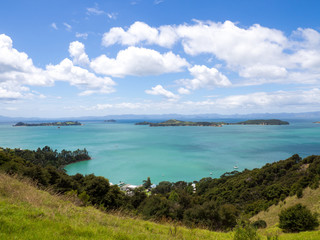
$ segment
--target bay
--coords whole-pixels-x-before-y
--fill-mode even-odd
[[[239,171],[256,168],[272,162],[287,158],[296,153],[304,157],[314,154],[320,154],[320,125],[310,120],[305,121],[289,120],[290,125],[273,126],[239,125],[232,125],[220,127],[160,127],[138,126],[134,125],[133,121],[121,121],[116,123],[94,122],[83,122],[84,126],[52,127],[14,127],[10,124],[0,124],[0,146],[12,148],[33,149],[41,148],[47,145],[60,151],[63,149],[72,150],[87,148],[92,160],[75,163],[65,167],[67,173],[72,175],[77,173],[88,174],[94,173],[96,175],[105,177],[115,184],[121,181],[132,184],[140,184],[149,176],[154,184],[163,181],[177,182],[181,180],[190,182],[205,177],[218,177],[227,172],[233,171],[236,164]]]

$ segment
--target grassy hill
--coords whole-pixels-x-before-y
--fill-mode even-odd
[[[24,180],[22,181],[7,175],[0,173],[0,239],[26,239],[30,240],[35,239],[112,239],[122,240],[131,239],[137,240],[148,239],[184,239],[189,240],[200,239],[232,239],[233,233],[216,233],[205,230],[193,229],[188,229],[183,227],[166,224],[158,224],[146,221],[121,216],[118,214],[107,214],[92,207],[79,207],[74,204],[71,197],[69,199],[64,196],[52,195],[48,192],[39,190],[30,181]]]
[[[233,239],[233,232],[226,233],[216,232],[198,229],[190,229],[172,224],[160,224],[122,216],[119,214],[108,214],[92,207],[81,207],[76,205],[77,201],[71,197],[61,195],[51,194],[47,191],[43,191],[36,188],[34,183],[28,180],[19,180],[11,176],[0,173],[0,239],[26,239],[30,240],[35,239],[96,239],[139,240],[154,239],[164,240],[169,239],[200,240],[204,239],[219,240],[224,240]],[[300,200],[293,197],[286,198],[286,206],[290,206],[297,202],[301,202],[307,205],[312,209],[319,212],[319,204],[320,189],[314,190],[307,189],[304,193],[304,197]],[[320,239],[320,231],[309,232],[305,232],[297,234],[283,234],[275,227],[260,232],[261,239],[267,239],[267,236],[278,231],[280,235],[278,239],[300,240],[301,239]],[[272,224],[281,204],[277,206],[272,206],[268,212],[260,213],[252,219],[264,219],[270,224]]]
[[[260,232],[262,234],[266,234],[269,232],[280,232],[280,230],[277,226],[279,222],[279,218],[278,216],[281,210],[285,209],[299,203],[306,206],[310,210],[319,214],[318,218],[320,219],[320,187],[314,190],[309,188],[303,189],[303,195],[300,199],[296,195],[288,197],[283,201],[276,205],[273,205],[266,210],[267,211],[262,211],[256,215],[249,220],[253,222],[260,219],[266,220],[267,225],[267,229]],[[320,231],[315,231],[313,232],[308,232],[297,234],[286,234],[286,239],[320,239]]]

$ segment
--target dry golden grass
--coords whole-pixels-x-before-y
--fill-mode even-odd
[[[298,198],[295,196],[287,197],[284,201],[279,203],[278,205],[274,205],[270,207],[265,211],[263,211],[256,215],[249,220],[254,221],[261,219],[266,221],[268,227],[274,227],[278,224],[279,220],[278,216],[281,211],[282,210],[286,208],[290,207],[296,204],[300,203],[304,205],[313,212],[320,213],[320,188],[313,190],[309,188],[306,188],[303,192],[303,196],[302,198]]]

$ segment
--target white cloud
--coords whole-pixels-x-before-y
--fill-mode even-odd
[[[41,80],[38,76],[36,79],[28,80],[28,75],[36,74],[41,72],[41,70],[35,67],[32,61],[26,53],[18,51],[12,47],[12,42],[11,38],[1,33],[0,38],[0,81],[11,80],[19,80],[24,83],[28,82],[35,85],[43,85],[47,83],[43,79]]]
[[[246,109],[252,109],[256,110],[260,112],[260,109],[266,110],[267,109],[281,110],[282,109],[293,108],[301,106],[319,106],[320,102],[320,89],[315,88],[310,90],[287,91],[265,92],[258,92],[249,94],[241,95],[236,95],[220,98],[214,101],[210,101],[210,104],[217,106],[220,108],[235,109],[235,108]]]
[[[218,63],[222,68],[237,74],[240,76],[239,81],[244,80],[244,83],[249,85],[271,83],[271,82],[292,83],[291,79],[291,75],[297,76],[297,73],[306,73],[310,77],[312,73],[320,73],[320,33],[313,29],[308,28],[304,29],[300,28],[287,37],[281,30],[264,27],[258,24],[247,27],[241,27],[230,21],[221,22],[201,21],[195,20],[193,24],[171,25],[166,25],[154,28],[143,22],[135,22],[127,29],[119,27],[112,28],[104,34],[102,41],[103,46],[110,46],[114,44],[119,44],[132,46],[137,45],[157,45],[170,48],[179,41],[186,53],[192,56],[203,54],[212,54],[210,60]],[[301,74],[300,83],[304,82],[303,74]],[[319,81],[319,79],[315,79],[312,81]]]
[[[92,60],[90,65],[93,70],[98,73],[112,76],[121,77],[128,75],[139,76],[153,75],[157,75],[166,73],[179,72],[189,65],[187,61],[179,56],[169,52],[162,54],[154,50],[144,48],[130,47],[129,48],[119,51],[116,58],[109,58],[105,55],[102,55],[97,58]]]
[[[190,74],[195,78],[191,79],[182,79],[177,82],[185,86],[185,88],[180,90],[180,91],[184,92],[183,91],[187,93],[184,89],[193,90],[204,88],[225,87],[231,86],[231,83],[227,77],[221,73],[215,68],[209,68],[203,65],[196,65],[189,69]]]
[[[163,0],[154,0],[154,4],[157,5],[165,1]]]
[[[96,6],[91,8],[87,8],[87,15],[101,15],[106,14],[102,9],[101,11],[97,5]]]
[[[89,60],[88,56],[85,52],[85,47],[83,43],[76,41],[72,42],[71,42],[69,46],[69,53],[72,59],[74,64],[83,65],[88,65],[90,61]]]
[[[158,95],[163,96],[169,99],[174,100],[179,98],[179,96],[165,89],[160,85],[158,85],[154,87],[153,86],[151,90],[145,90],[146,93],[152,95]]]
[[[71,31],[72,30],[72,26],[71,25],[67,23],[63,23],[63,25],[64,25],[66,30],[69,31]]]
[[[56,24],[56,23],[53,22],[51,25],[52,28],[56,30],[58,30],[58,28]]]
[[[287,45],[287,39],[280,30],[266,28],[256,24],[247,29],[241,28],[229,21],[223,23],[203,22],[199,21],[194,25],[181,25],[176,28],[177,33],[182,40],[182,44],[186,53],[193,55],[204,53],[213,53],[218,59],[226,61],[228,65],[232,66],[247,65],[258,63],[270,63],[276,61],[278,62],[283,56],[282,49]]]
[[[117,19],[117,15],[119,14],[116,13],[107,13],[107,17],[110,19],[114,19],[113,20]]]
[[[111,28],[109,32],[108,32],[103,35],[102,44],[107,47],[116,43],[124,45],[136,45],[141,42],[145,42],[147,44],[156,44],[165,47],[172,47],[175,42],[177,41],[178,37],[176,33],[174,28],[170,26],[162,26],[159,28],[154,28],[142,22],[136,22],[131,25],[127,31],[120,27]]]
[[[182,87],[178,89],[178,93],[181,94],[190,94],[191,93],[190,90],[189,90],[185,88]]]
[[[246,78],[265,78],[269,79],[278,78],[283,78],[287,77],[288,73],[286,69],[286,68],[273,65],[269,65],[257,64],[245,68],[239,72],[239,75]]]
[[[75,36],[78,38],[80,38],[87,39],[88,35],[88,33],[79,33],[77,32]]]
[[[72,61],[68,59],[65,59],[56,65],[49,65],[46,67],[48,76],[53,79],[57,81],[64,81],[68,82],[72,85],[76,86],[79,88],[85,90],[79,95],[89,95],[95,93],[102,93],[106,94],[111,93],[115,91],[113,87],[115,83],[111,78],[107,77],[99,77],[85,69],[73,65]]]

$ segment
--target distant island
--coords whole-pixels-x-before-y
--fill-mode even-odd
[[[110,119],[108,120],[103,121],[106,122],[113,123],[117,121],[113,119],[112,119]]]
[[[68,126],[83,125],[80,122],[76,121],[67,121],[63,122],[59,122],[43,123],[34,123],[28,124],[30,123],[19,122],[12,126],[29,126],[27,127],[32,126],[59,126],[57,127],[64,126]]]
[[[262,120],[263,119],[253,120],[249,120],[235,123],[217,122],[202,122],[182,121],[173,119],[162,122],[158,123],[146,122],[148,121],[146,121],[135,123],[135,125],[149,125],[150,127],[169,126],[206,126],[217,127],[221,127],[224,125],[289,125],[289,122],[276,119]]]
[[[278,119],[271,119],[267,120],[249,120],[236,123],[232,123],[234,124],[247,125],[289,125],[289,122],[280,120]]]

